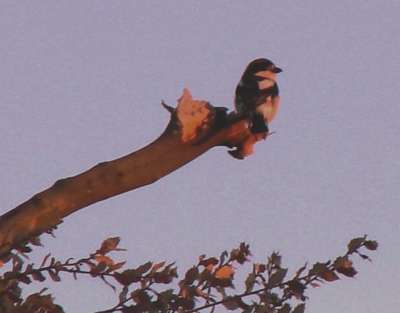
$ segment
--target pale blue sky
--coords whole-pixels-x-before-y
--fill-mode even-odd
[[[280,76],[281,110],[270,128],[278,133],[257,146],[255,155],[243,161],[235,161],[222,148],[214,149],[188,165],[152,185],[91,206],[67,218],[56,234],[56,240],[44,236],[46,247],[38,252],[43,256],[49,251],[60,257],[83,256],[107,236],[121,236],[123,246],[130,251],[123,256],[133,266],[150,259],[176,261],[182,269],[192,264],[202,252],[211,255],[233,247],[243,240],[251,244],[255,261],[262,261],[272,250],[280,250],[290,268],[300,267],[306,261],[324,260],[342,253],[348,240],[355,236],[367,234],[381,243],[378,253],[373,254],[373,263],[357,262],[358,278],[339,281],[309,293],[307,313],[362,312],[395,312],[399,309],[400,251],[400,139],[400,91],[400,1],[394,1],[189,1],[0,1],[0,150],[0,211],[5,212],[62,177],[74,175],[101,161],[116,158],[141,147],[160,135],[168,120],[168,114],[159,105],[161,98],[173,105],[184,87],[188,87],[195,97],[209,101],[215,105],[232,107],[234,88],[247,63],[255,57],[269,57],[285,70]],[[111,306],[115,299],[110,289],[98,282],[82,279],[77,282],[66,279],[64,284],[51,284],[56,301],[64,306],[67,312],[88,312]]]

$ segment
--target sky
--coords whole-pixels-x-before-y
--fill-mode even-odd
[[[0,212],[4,213],[52,184],[59,178],[75,175],[102,161],[114,159],[138,149],[156,139],[168,122],[168,114],[160,105],[161,99],[173,105],[187,86],[195,98],[232,109],[235,87],[247,63],[258,57],[268,57],[284,70],[279,79],[281,94],[280,112],[269,128],[277,133],[256,146],[256,153],[242,162],[231,158],[224,148],[215,148],[182,168],[151,185],[90,206],[66,218],[56,233],[57,239],[42,235],[45,247],[37,250],[37,258],[50,252],[59,258],[82,257],[97,248],[102,239],[119,235],[127,252],[120,255],[133,267],[149,260],[176,261],[181,271],[195,263],[199,254],[216,255],[245,241],[251,245],[254,261],[262,262],[273,251],[280,251],[285,265],[294,270],[307,262],[323,261],[344,253],[347,242],[354,237],[366,234],[380,243],[379,251],[372,254],[373,262],[355,262],[359,273],[355,279],[344,279],[310,291],[307,312],[396,312],[399,306],[400,187],[400,72],[399,1],[344,0],[340,1],[190,1],[14,1],[0,0],[0,169]],[[100,282],[87,279],[74,280],[64,277],[62,284],[49,284],[51,292],[67,312],[84,313],[111,307],[117,298],[109,288]]]

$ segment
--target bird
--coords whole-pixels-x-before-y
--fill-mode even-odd
[[[239,115],[248,117],[250,131],[254,134],[269,132],[268,125],[274,118],[277,112],[279,105],[279,90],[276,79],[277,74],[283,71],[271,61],[265,58],[258,58],[249,63],[238,84],[235,91],[235,109]]]

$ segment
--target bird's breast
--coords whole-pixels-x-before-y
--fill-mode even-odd
[[[263,115],[265,121],[270,122],[274,119],[277,113],[279,106],[279,96],[268,96],[265,100],[264,102],[257,106],[256,111],[261,114]]]

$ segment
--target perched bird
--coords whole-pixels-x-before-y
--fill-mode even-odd
[[[259,58],[250,63],[243,74],[235,92],[235,107],[237,112],[244,116],[248,116],[250,123],[249,127],[252,133],[268,133],[268,125],[276,115],[279,105],[279,91],[276,79],[276,74],[282,72],[282,70],[269,60],[264,58]]]

